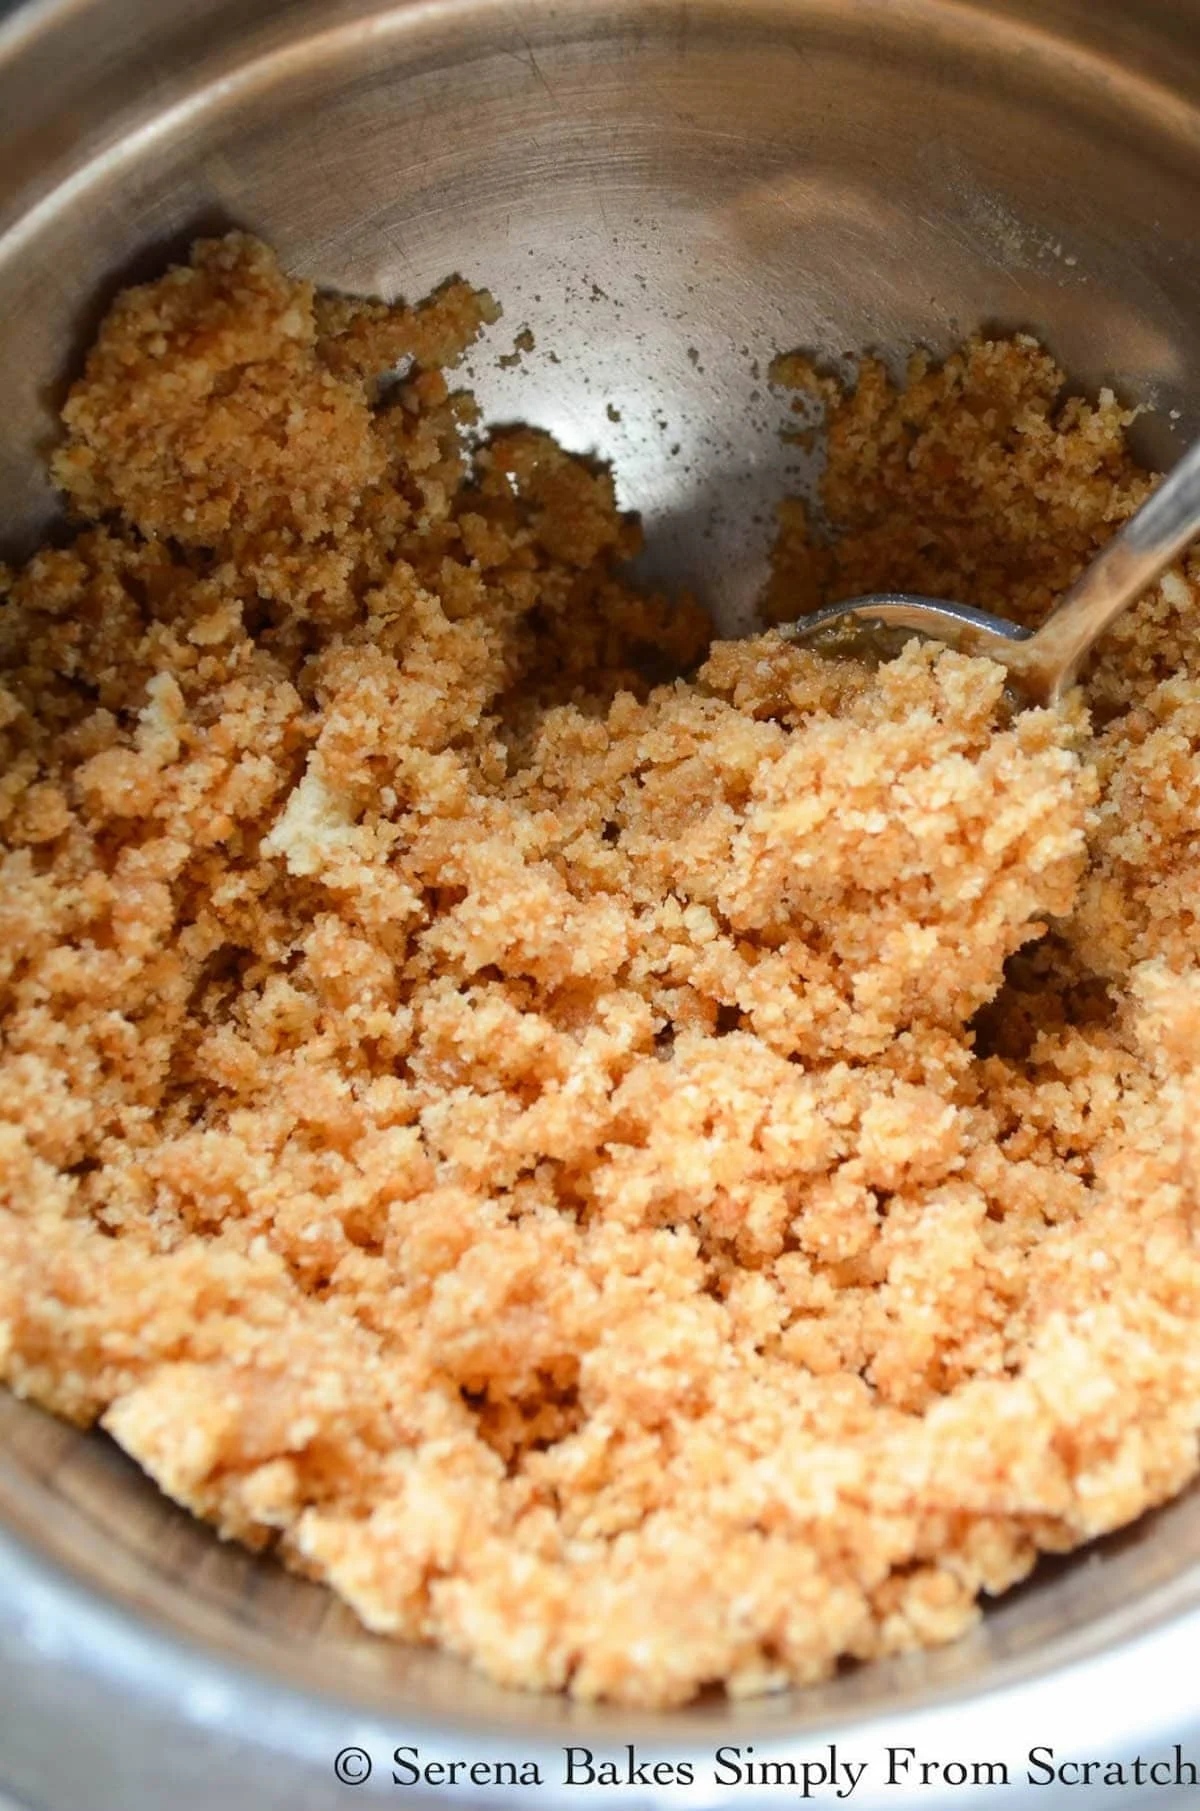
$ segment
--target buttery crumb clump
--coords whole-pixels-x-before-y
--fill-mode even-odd
[[[640,594],[620,575],[638,540],[607,475],[529,429],[486,436],[445,375],[496,308],[459,282],[415,308],[318,296],[237,234],[115,303],[69,402],[54,472],[83,528],[9,578],[0,617],[0,1371],[13,1389],[84,1425],[98,1421],[181,1505],[337,1590],[373,1630],[444,1646],[512,1685],[645,1705],[681,1704],[715,1681],[742,1695],[824,1677],[839,1663],[951,1639],[1036,1561],[1128,1522],[1195,1474],[1200,1408],[1196,1113],[1200,1103],[1200,567],[1180,567],[1114,633],[1070,709],[1010,714],[997,667],[917,645],[875,671],[792,648],[772,634],[721,646],[696,607]],[[1026,340],[972,342],[940,368],[918,360],[901,388],[868,360],[850,396],[827,384],[826,535],[784,506],[772,603],[777,615],[883,584],[951,594],[1034,622],[1145,493],[1114,399],[1066,399],[1046,353]]]

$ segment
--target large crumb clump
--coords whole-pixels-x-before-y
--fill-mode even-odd
[[[873,672],[763,638],[714,647],[698,609],[638,594],[620,575],[637,533],[616,511],[611,478],[529,430],[473,441],[474,409],[443,377],[495,308],[458,282],[415,309],[316,296],[253,240],[231,235],[115,305],[69,402],[54,471],[86,526],[13,577],[0,616],[0,1372],[18,1392],[112,1434],[180,1504],[336,1589],[372,1628],[460,1652],[504,1682],[638,1704],[679,1704],[713,1681],[747,1694],[953,1635],[1035,1562],[1130,1520],[1195,1474],[1200,1416],[1200,1254],[1195,1243],[1200,957],[1200,571],[1175,572],[1120,629],[1069,711],[1010,714],[997,668],[917,646]],[[1030,342],[973,342],[939,370],[920,362],[900,390],[869,362],[852,397],[829,389],[828,542],[816,542],[797,504],[784,510],[774,608],[890,585],[963,596],[1033,622],[1145,492],[1113,400],[1060,402],[1061,375]]]

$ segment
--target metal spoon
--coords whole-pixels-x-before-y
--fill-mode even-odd
[[[1053,705],[1071,685],[1084,658],[1111,623],[1137,601],[1200,533],[1200,446],[1198,442],[1100,553],[1036,632],[962,604],[903,594],[873,594],[826,607],[778,630],[787,640],[836,642],[839,626],[850,643],[874,626],[910,631],[948,643],[966,654],[984,655],[1003,664],[1030,703]]]

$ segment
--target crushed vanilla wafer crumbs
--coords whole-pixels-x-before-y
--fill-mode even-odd
[[[639,594],[621,574],[638,532],[616,509],[611,477],[529,429],[486,435],[444,375],[497,309],[460,282],[415,308],[321,296],[237,234],[115,303],[68,403],[53,472],[82,528],[8,577],[0,618],[0,1371],[17,1393],[112,1435],[180,1505],[338,1591],[372,1630],[444,1647],[511,1685],[643,1705],[678,1705],[716,1681],[740,1695],[823,1678],[838,1664],[952,1639],[1036,1561],[1127,1523],[1195,1475],[1200,1405],[1196,1115],[1200,1102],[1200,566],[1180,567],[1116,629],[1068,709],[1009,713],[998,667],[918,645],[873,672],[761,637],[721,646],[697,607]],[[888,586],[954,596],[1033,623],[1147,492],[1114,398],[1061,400],[1061,374],[1032,341],[973,341],[940,368],[919,359],[901,388],[867,360],[851,395],[827,385],[826,535],[785,505],[770,606],[777,621],[821,600]],[[816,381],[786,360],[777,381]]]

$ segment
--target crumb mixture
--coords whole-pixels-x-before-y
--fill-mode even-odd
[[[611,477],[528,429],[483,436],[443,375],[496,309],[458,282],[416,308],[317,296],[253,240],[232,235],[115,304],[69,402],[54,471],[83,529],[9,577],[0,617],[0,1370],[14,1390],[82,1424],[98,1421],[179,1504],[336,1590],[374,1631],[442,1645],[510,1684],[643,1705],[678,1705],[714,1681],[744,1695],[957,1634],[1044,1551],[1069,1550],[1177,1492],[1198,1468],[1200,1280],[1195,1126],[1200,1105],[1200,565],[1174,572],[1116,631],[1069,709],[1008,713],[997,666],[918,645],[874,671],[761,638],[716,646],[698,609],[637,594],[620,574],[638,534],[616,511]],[[882,585],[948,594],[1034,622],[1146,492],[1113,398],[1065,400],[1050,358],[1024,339],[972,342],[940,370],[918,360],[901,390],[869,361],[849,397],[828,386],[827,536],[785,506],[772,604],[777,616]],[[786,360],[779,382],[823,382]]]

